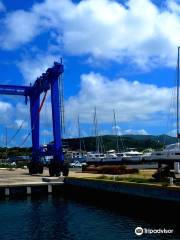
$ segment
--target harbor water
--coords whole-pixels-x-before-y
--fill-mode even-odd
[[[45,196],[43,197],[29,197],[21,199],[6,199],[0,202],[0,239],[3,240],[78,240],[115,240],[122,239],[126,240],[135,239],[180,239],[180,235],[177,231],[179,223],[173,225],[175,221],[174,219],[164,222],[165,219],[157,220],[157,218],[152,219],[138,214],[131,214],[131,210],[127,207],[127,212],[125,206],[118,208],[115,206],[111,207],[107,204],[101,204],[95,201],[86,201],[75,198],[56,196]],[[156,234],[144,234],[141,236],[137,236],[134,232],[135,228],[139,226],[146,228],[152,228],[152,229],[161,227],[174,228],[175,234],[161,236]],[[104,199],[104,202],[108,202],[108,199]],[[173,224],[169,226],[170,221]]]

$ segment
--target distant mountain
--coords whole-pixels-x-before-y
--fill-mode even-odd
[[[119,147],[122,150],[126,148],[135,148],[142,151],[143,150],[149,148],[158,149],[163,148],[164,145],[171,144],[176,142],[176,138],[166,135],[161,135],[157,136],[151,135],[124,135],[118,137]],[[112,135],[105,135],[100,137],[100,150],[105,151],[109,150],[110,149],[116,149],[117,144],[117,140],[116,136]],[[83,137],[85,138],[81,138],[81,148],[82,150],[91,151],[95,151],[96,149],[96,138],[94,137]],[[71,139],[64,139],[64,142],[66,146],[73,150],[78,150],[80,147],[80,140],[77,138],[73,138]]]
[[[174,137],[167,135],[164,134],[160,135],[156,135],[158,136],[150,135],[124,135],[121,137],[127,137],[137,140],[146,140],[151,139],[151,140],[159,142],[166,145],[174,143],[177,141],[176,137]]]

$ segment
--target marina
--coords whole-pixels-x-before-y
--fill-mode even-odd
[[[1,161],[2,167],[0,171],[0,208],[3,201],[8,202],[9,207],[11,207],[11,201],[17,201],[14,199],[29,198],[30,203],[35,198],[43,197],[42,204],[48,204],[45,199],[52,201],[63,202],[67,200],[71,206],[72,201],[83,200],[93,202],[102,202],[105,198],[108,203],[100,205],[117,211],[120,209],[119,205],[126,205],[127,215],[130,208],[134,214],[148,216],[152,214],[152,208],[154,213],[153,217],[160,214],[160,217],[168,216],[168,219],[172,219],[174,212],[179,210],[180,198],[180,192],[179,143],[169,145],[165,150],[157,151],[148,151],[148,149],[144,149],[144,153],[139,151],[135,148],[125,148],[120,151],[119,146],[118,137],[116,133],[116,150],[110,149],[105,152],[103,146],[103,138],[98,132],[98,125],[97,121],[96,108],[94,116],[95,132],[95,151],[88,152],[84,151],[82,155],[80,128],[79,131],[80,151],[76,151],[71,155],[68,148],[63,148],[62,132],[62,109],[59,108],[60,102],[60,91],[59,79],[63,73],[64,67],[61,60],[61,63],[55,62],[52,68],[48,68],[35,82],[32,86],[26,87],[7,85],[0,85],[0,93],[3,94],[21,95],[25,97],[25,102],[29,98],[30,102],[31,130],[27,137],[32,136],[32,149],[31,155],[14,158],[12,162],[8,157],[8,149],[6,143],[6,159]],[[43,106],[47,92],[51,88],[52,121],[53,133],[53,141],[46,144],[40,145],[40,112]],[[176,221],[168,222],[161,221],[160,231],[166,222],[168,224],[164,230],[173,239],[179,236],[179,230]],[[137,225],[138,221],[132,219],[133,225],[130,224],[129,236],[133,239],[138,233],[135,229],[141,228],[144,234],[153,228],[156,224],[147,224],[150,228],[141,225]],[[70,228],[67,233],[65,226],[65,232],[64,239],[73,239],[74,235],[78,239],[83,239],[83,235],[79,235]],[[104,233],[99,234],[99,229],[92,228],[85,238],[87,239],[91,237],[91,232],[95,231],[94,235],[95,239],[104,239]],[[108,236],[108,240],[123,234],[123,239],[127,234],[119,233],[119,229],[115,229],[115,233],[112,233],[113,227],[111,227]],[[39,227],[38,232],[47,239],[48,235],[46,231],[41,232]],[[52,232],[49,239],[57,239],[57,234],[55,238]],[[40,100],[40,93],[44,93],[44,97]],[[59,211],[58,205],[52,211]],[[116,117],[114,112],[115,128],[116,126]],[[44,214],[42,208],[40,214]],[[80,125],[78,117],[78,127]],[[77,224],[74,220],[72,224]],[[33,224],[30,229],[34,228]],[[8,235],[6,232],[5,239]],[[76,209],[72,211],[80,211]],[[101,222],[101,227],[104,227]],[[51,226],[53,218],[50,223]]]
[[[140,0],[62,0],[46,0],[12,1],[0,0],[0,71],[1,75],[0,84],[0,240],[145,240],[151,239],[162,240],[180,240],[179,214],[180,210],[180,109],[180,4],[179,0],[170,1]]]

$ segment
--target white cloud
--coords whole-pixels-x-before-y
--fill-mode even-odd
[[[2,139],[0,134],[0,144],[5,144],[5,128],[7,128],[8,136],[8,146],[20,146],[24,140],[29,134],[29,136],[26,143],[25,142],[25,146],[29,145],[31,141],[31,128],[29,103],[26,105],[22,103],[12,104],[4,101],[0,101],[0,117],[1,115],[0,121],[1,129],[4,134],[2,134],[3,138]],[[47,103],[45,103],[42,109],[40,119],[40,131],[41,135],[40,140],[44,141],[44,137],[49,137],[47,141],[53,140],[49,138],[52,137],[52,123],[51,108],[49,100]],[[47,99],[47,101],[49,97],[48,95]]]
[[[30,128],[29,127],[29,122],[30,116],[29,109],[29,105],[21,104],[23,103],[18,103],[15,105],[11,104],[10,102],[0,101],[0,116],[1,116],[0,120],[0,124],[1,124],[5,125],[3,126],[9,128],[18,129],[22,124],[22,129]]]
[[[18,66],[27,84],[34,83],[37,78],[38,77],[42,75],[42,73],[46,71],[49,67],[53,66],[54,61],[58,61],[59,60],[59,56],[50,54],[37,54],[34,58],[28,57],[25,56],[22,61],[18,63]]]
[[[91,73],[81,75],[81,81],[80,90],[77,95],[71,97],[65,101],[65,106],[66,120],[72,124],[74,124],[69,135],[73,136],[77,134],[77,123],[75,123],[75,116],[80,115],[81,123],[87,123],[92,125],[93,120],[94,106],[97,110],[98,123],[108,123],[112,125],[113,119],[113,109],[116,109],[116,117],[118,128],[123,123],[131,124],[132,128],[125,130],[118,129],[118,134],[147,134],[146,129],[146,121],[149,125],[152,120],[153,124],[158,120],[158,124],[163,122],[165,116],[169,110],[169,105],[172,92],[172,88],[162,87],[158,87],[154,85],[146,84],[135,81],[132,82],[122,78],[111,80],[105,77],[100,74],[91,72]],[[0,123],[8,125],[13,123],[17,128],[24,120],[29,131],[31,129],[29,120],[30,118],[29,107],[22,103],[17,103],[17,105],[13,106],[9,103],[0,101],[0,112],[1,116]],[[50,125],[52,128],[51,119],[51,107],[49,102],[46,102],[42,110],[41,115],[42,130],[46,129],[50,130]],[[135,126],[136,122],[143,122],[143,127],[138,130]],[[43,131],[44,136],[49,134],[45,131]]]
[[[11,104],[4,102],[0,101],[0,109],[1,113],[8,111],[10,108],[11,110]]]
[[[170,131],[166,134],[173,137],[175,137],[177,136],[177,129],[174,129]]]
[[[17,130],[20,131],[20,129],[26,129],[28,126],[28,122],[24,120],[20,119],[15,119],[13,123],[12,123],[7,126],[8,128],[12,128]]]
[[[144,68],[160,64],[174,66],[174,62],[176,58],[176,48],[180,43],[180,16],[179,11],[180,5],[179,1],[167,1],[166,8],[160,9],[149,0],[133,0],[125,1],[126,6],[117,1],[105,0],[86,0],[75,3],[69,0],[46,0],[42,3],[38,3],[34,4],[30,11],[19,10],[8,14],[4,22],[1,40],[1,47],[8,49],[14,48],[32,41],[32,39],[42,32],[47,31],[51,32],[51,38],[55,40],[59,47],[59,52],[63,47],[66,53],[74,55],[90,54],[94,59],[103,59],[119,61],[123,61],[127,58],[138,65]]]
[[[1,0],[0,2],[0,12],[5,12],[6,10],[6,9],[3,3],[2,2]]]
[[[9,123],[10,121],[11,116],[13,112],[13,108],[11,104],[3,101],[0,101],[0,117],[1,115],[0,120],[0,124],[5,123]]]
[[[113,109],[116,109],[116,118],[117,122],[131,122],[153,120],[158,117],[158,121],[161,117],[163,120],[164,114],[168,113],[172,89],[164,87],[158,87],[154,85],[141,83],[137,81],[131,82],[125,79],[119,78],[121,79],[110,80],[99,74],[91,72],[91,73],[82,75],[80,89],[79,93],[75,96],[69,98],[65,103],[66,114],[66,118],[73,120],[75,114],[79,113],[81,117],[81,122],[85,122],[88,123],[92,122],[93,117],[94,107],[98,108],[97,109],[98,122],[112,123],[113,119]]]
[[[128,129],[126,130],[125,130],[123,134],[134,135],[148,135],[148,132],[144,129],[134,130],[136,129]]]
[[[32,12],[27,12],[23,10],[19,10],[12,13],[8,14],[6,18],[2,21],[2,24],[6,27],[1,30],[1,35],[0,40],[4,49],[12,49],[17,47],[30,41],[40,33],[42,29],[39,25],[39,20],[37,15],[36,15]]]
[[[113,133],[113,135],[117,135],[115,134],[119,135],[117,136],[129,134],[132,135],[136,134],[139,135],[148,135],[148,132],[144,129],[129,129],[123,130],[119,127],[121,126],[115,126],[117,127],[112,127]],[[110,132],[109,134],[111,134]]]
[[[29,110],[29,103],[28,101],[28,105],[26,105],[22,103],[17,103],[16,107],[15,105],[14,113],[16,116],[15,120],[16,119],[19,119],[19,117],[22,117],[21,121],[27,121],[29,118],[30,111]]]
[[[109,134],[118,135],[122,135],[123,133],[120,127],[121,126],[116,125],[118,126],[113,126],[112,129],[112,133]]]
[[[168,1],[167,5],[168,3],[168,8],[173,12],[174,12],[178,14],[180,13],[180,1],[178,0],[170,0],[172,1]]]
[[[46,129],[45,128],[42,132],[42,135],[45,136],[52,136],[52,132]]]

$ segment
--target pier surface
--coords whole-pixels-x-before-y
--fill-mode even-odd
[[[2,169],[1,167],[0,172],[0,186],[9,185],[20,184],[39,183],[43,183],[42,180],[43,177],[49,177],[49,174],[48,169],[45,169],[43,173],[44,174],[29,175],[28,170],[28,169],[6,169]],[[95,178],[101,175],[101,174],[82,173],[81,174],[80,170],[75,170],[70,171],[69,176],[72,177],[85,178],[89,177],[91,178]]]

